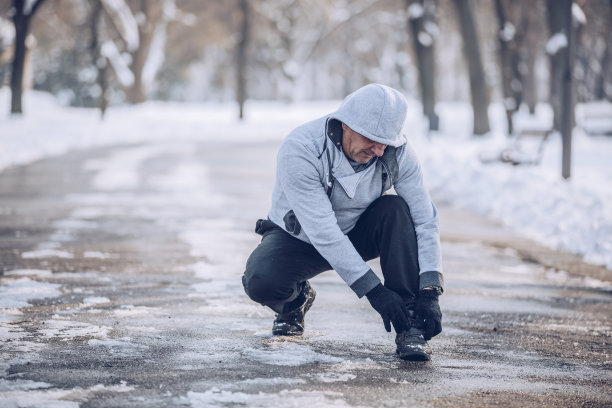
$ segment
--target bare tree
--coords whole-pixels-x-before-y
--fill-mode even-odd
[[[512,23],[508,17],[507,9],[502,0],[495,0],[495,8],[497,16],[499,28],[498,41],[499,39],[499,56],[501,71],[501,76],[502,92],[504,100],[504,105],[506,113],[508,135],[514,132],[513,121],[513,116],[517,109],[519,103],[513,90],[513,84],[516,88],[520,82],[520,74],[513,68],[518,66],[518,53],[515,39],[516,33],[516,26]]]
[[[574,39],[572,25],[572,8],[573,0],[548,0],[548,8],[549,26],[551,37],[547,45],[547,50],[551,57],[551,104],[554,110],[555,129],[560,130],[562,137],[562,177],[568,179],[571,174],[571,150],[572,132],[574,121],[573,69],[574,61]]]
[[[237,82],[236,87],[236,96],[239,107],[239,118],[243,120],[244,114],[244,106],[247,96],[246,73],[247,55],[247,50],[250,34],[250,21],[248,0],[240,0],[239,5],[241,15],[240,36],[236,49],[236,78]]]
[[[481,135],[490,132],[490,127],[488,114],[489,98],[489,93],[486,82],[482,60],[480,52],[479,41],[469,0],[456,0],[452,2],[455,6],[456,10],[463,42],[463,46],[464,56],[468,66],[471,96],[474,119],[474,127],[473,131],[475,135]]]
[[[108,92],[107,69],[107,60],[101,56],[101,44],[99,35],[101,20],[103,13],[103,7],[100,0],[91,0],[91,11],[89,19],[89,25],[91,32],[91,37],[89,46],[93,64],[97,69],[97,73],[96,82],[100,90],[99,105],[102,117],[103,117],[108,106]]]
[[[565,32],[565,15],[566,9],[564,0],[562,6],[558,0],[547,0],[547,13],[550,36],[546,46],[546,50],[549,56],[550,66],[550,83],[549,100],[553,110],[553,128],[559,132],[561,129],[562,87],[565,70],[564,65],[568,42],[567,32]]]
[[[522,67],[523,99],[528,108],[530,114],[534,114],[536,105],[538,100],[536,74],[535,69],[536,61],[541,52],[542,44],[546,35],[546,26],[541,23],[544,18],[544,4],[542,0],[521,0],[521,7],[524,11],[525,19],[524,35],[520,44],[521,52],[523,56]]]
[[[415,54],[419,79],[419,86],[424,115],[428,118],[430,130],[438,130],[439,126],[439,118],[435,110],[435,82],[434,45],[437,34],[437,28],[435,25],[435,2],[432,0],[406,0],[408,8],[408,21],[410,30],[412,35],[414,54]]]
[[[146,84],[144,80],[144,70],[151,51],[151,47],[156,35],[166,35],[160,31],[165,31],[164,10],[164,0],[153,1],[149,0],[140,0],[137,5],[138,23],[138,33],[139,43],[138,47],[130,52],[131,56],[131,62],[129,66],[134,78],[133,83],[126,90],[126,98],[129,103],[139,103],[144,102],[147,98],[147,93]]]
[[[23,79],[25,64],[25,59],[27,50],[26,45],[26,39],[29,31],[31,19],[44,0],[36,0],[33,2],[27,2],[24,0],[14,0],[13,5],[13,14],[12,18],[15,28],[15,46],[11,74],[11,114],[22,114]]]

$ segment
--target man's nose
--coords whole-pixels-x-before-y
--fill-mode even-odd
[[[376,156],[381,157],[383,154],[386,147],[386,145],[378,143],[375,143],[373,147],[372,146],[372,150]]]

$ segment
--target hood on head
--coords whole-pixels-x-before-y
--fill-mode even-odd
[[[371,140],[390,146],[397,147],[407,142],[402,133],[407,114],[407,102],[404,96],[398,91],[390,87],[379,84],[368,84],[347,96],[340,107],[331,117],[344,123],[352,130]]]

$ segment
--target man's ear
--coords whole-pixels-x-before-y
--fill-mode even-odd
[[[344,130],[345,132],[348,127],[344,124],[346,123],[342,122],[341,122],[343,132]]]

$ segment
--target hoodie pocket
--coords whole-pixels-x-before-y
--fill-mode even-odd
[[[293,211],[293,210],[288,211],[283,218],[284,224],[285,222],[285,227],[286,231],[295,236],[299,235],[301,231],[301,226],[298,220]]]

